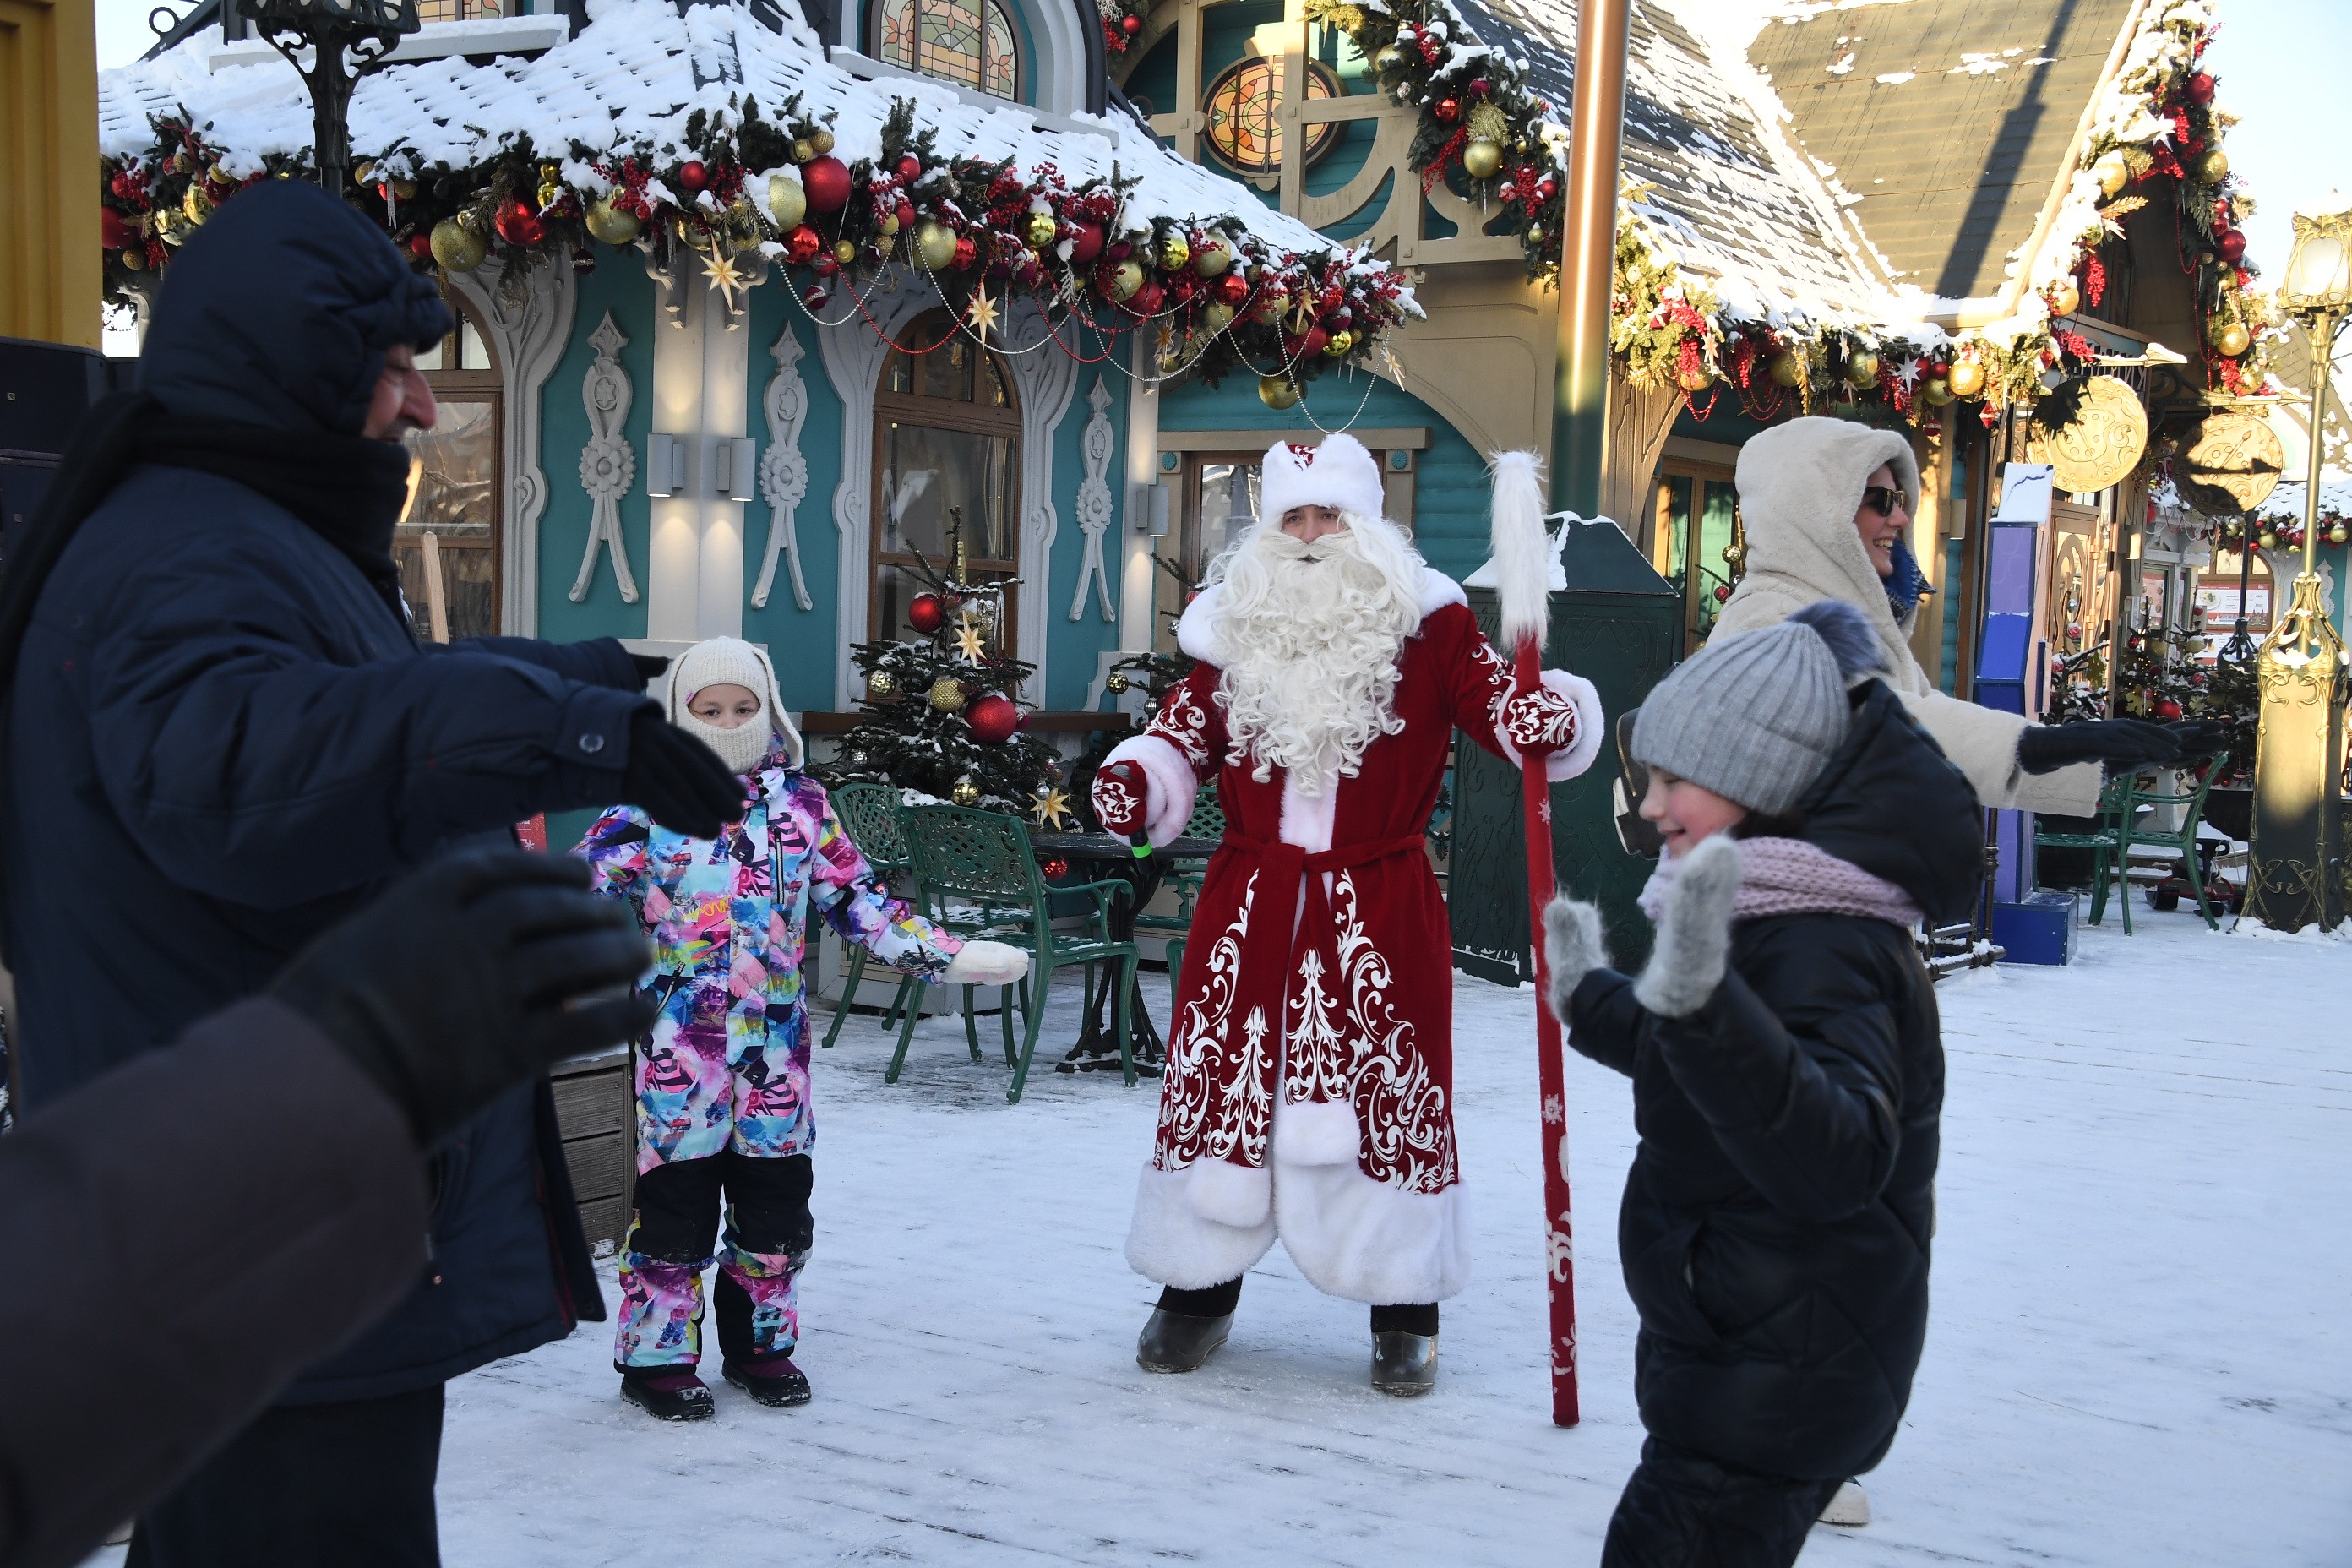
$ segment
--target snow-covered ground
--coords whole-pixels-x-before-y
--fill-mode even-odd
[[[1631,1394],[1633,1321],[1616,1270],[1613,1216],[1633,1137],[1624,1081],[1570,1056],[1585,1422],[1571,1431],[1548,1424],[1531,996],[1457,976],[1457,1093],[1466,1176],[1476,1202],[1476,1277],[1444,1310],[1441,1387],[1417,1403],[1370,1391],[1363,1309],[1317,1296],[1277,1251],[1250,1277],[1231,1346],[1198,1375],[1156,1378],[1135,1368],[1132,1341],[1156,1293],[1120,1257],[1135,1171],[1148,1147],[1154,1088],[1045,1072],[1008,1108],[1001,1063],[971,1065],[955,1023],[925,1024],[903,1081],[885,1087],[879,1027],[856,1019],[820,1068],[819,1249],[803,1289],[812,1406],[774,1413],[719,1385],[718,1419],[688,1428],[656,1425],[618,1401],[602,1328],[453,1384],[440,1488],[445,1557],[453,1567],[857,1561],[1412,1564],[1590,1564],[1641,1438]],[[1863,1531],[1816,1529],[1808,1563],[2352,1564],[2352,945],[2225,938],[2141,908],[2137,937],[2090,929],[2075,966],[1980,973],[1939,987],[1950,1068],[1929,1345],[1903,1435],[1868,1484],[1877,1521]],[[1049,1014],[1046,1042],[1075,1037],[1075,996]]]

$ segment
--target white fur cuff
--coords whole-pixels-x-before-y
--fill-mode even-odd
[[[1148,733],[1133,736],[1117,745],[1105,758],[1105,765],[1116,762],[1134,762],[1147,776],[1146,832],[1154,847],[1163,847],[1180,837],[1192,814],[1198,791],[1197,776],[1179,748],[1161,736]]]
[[[1275,1241],[1275,1226],[1270,1213],[1256,1226],[1238,1228],[1201,1217],[1190,1198],[1192,1170],[1165,1171],[1147,1163],[1142,1170],[1125,1252],[1132,1269],[1155,1282],[1182,1289],[1202,1289],[1241,1277],[1264,1256]]]
[[[1207,1160],[1190,1166],[1185,1195],[1192,1209],[1204,1219],[1234,1228],[1249,1228],[1264,1224],[1272,1211],[1273,1182],[1269,1169],[1245,1167],[1224,1160]]]
[[[1599,753],[1606,730],[1606,720],[1597,689],[1588,680],[1565,670],[1546,669],[1539,672],[1546,689],[1570,699],[1576,710],[1575,735],[1569,747],[1550,753],[1547,759],[1547,781],[1556,783],[1576,778],[1588,769]],[[1516,770],[1522,764],[1517,751],[1497,729],[1495,738],[1504,755]]]

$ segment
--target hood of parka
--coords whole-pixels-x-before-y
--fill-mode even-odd
[[[168,270],[141,356],[140,388],[174,415],[249,424],[293,433],[361,434],[387,349],[403,342],[423,350],[441,342],[454,321],[431,280],[416,273],[392,241],[362,214],[307,181],[266,180],[226,201],[175,255]]]
[[[1969,784],[1883,681],[1874,679],[1853,689],[1848,736],[1798,805],[1802,840],[1903,889],[1934,923],[1964,918],[1973,907],[1982,885],[1983,820],[1977,797]]]
[[[1841,419],[1807,416],[1769,429],[1742,446],[1735,474],[1748,552],[1742,587],[1760,591],[1775,585],[1801,601],[1835,597],[1864,610],[1885,644],[1895,669],[1909,658],[1906,640],[1888,604],[1885,583],[1877,575],[1853,522],[1870,476],[1883,464],[1893,468],[1897,485],[1917,504],[1919,478],[1916,458],[1903,435]]]

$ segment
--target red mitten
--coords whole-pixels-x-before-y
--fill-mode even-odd
[[[1089,796],[1097,819],[1105,831],[1129,837],[1142,830],[1146,817],[1148,799],[1148,776],[1141,766],[1130,759],[1107,763],[1095,774]]]
[[[1501,727],[1504,737],[1521,752],[1538,748],[1550,751],[1564,750],[1575,742],[1577,710],[1570,698],[1543,686],[1530,692],[1516,695],[1504,705]]]

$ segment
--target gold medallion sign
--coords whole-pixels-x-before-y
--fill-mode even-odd
[[[2210,415],[2189,432],[2174,469],[2176,486],[2192,507],[2210,516],[2230,516],[2252,511],[2269,497],[2280,479],[2284,459],[2283,445],[2264,416],[2241,412],[2223,412]]]
[[[2029,444],[2029,458],[2053,466],[2056,489],[2066,494],[2098,492],[2118,483],[2134,470],[2145,451],[2147,438],[2147,414],[2137,394],[2122,381],[2113,376],[2093,376],[2085,382],[2076,419],[2054,434],[2036,425]]]

